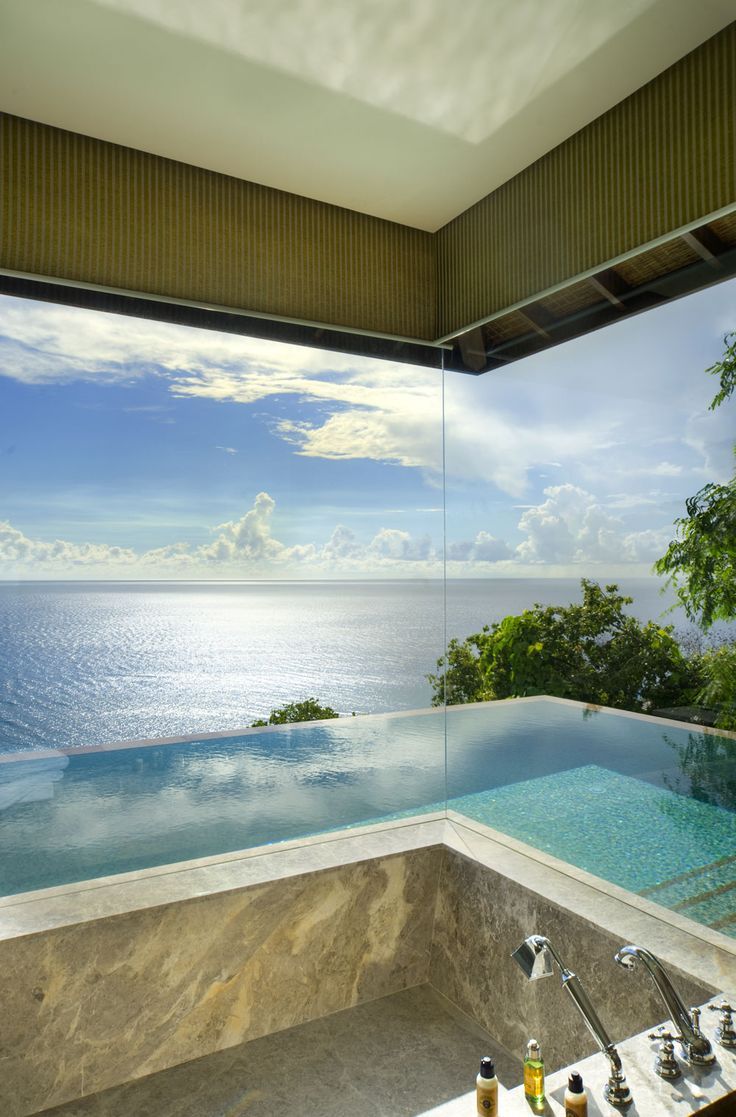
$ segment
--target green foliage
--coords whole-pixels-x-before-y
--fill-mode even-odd
[[[677,793],[668,805],[672,810],[687,802],[688,797],[733,811],[736,807],[736,751],[730,742],[721,737],[709,734],[689,733],[686,744],[664,737],[676,755],[679,770],[685,778],[684,784],[679,775],[674,778],[665,774],[664,781],[668,788]]]
[[[544,694],[634,710],[677,704],[692,700],[692,684],[686,658],[682,654],[669,626],[663,628],[651,622],[643,625],[623,610],[633,600],[620,594],[615,583],[602,589],[597,583],[582,579],[583,603],[564,606],[545,606],[538,604],[518,615],[510,616],[461,642],[453,638],[447,650],[447,704]],[[433,705],[442,703],[446,673],[428,676],[434,690]]]
[[[453,637],[448,644],[446,672],[444,658],[437,659],[438,674],[430,674],[426,676],[433,689],[432,706],[442,706],[446,700],[448,705],[463,704],[476,701],[484,701],[493,697],[487,688],[479,657],[480,651],[484,644],[489,628],[485,627],[482,633],[474,634],[462,642]]]
[[[675,520],[676,537],[670,544],[666,552],[653,566],[657,574],[667,576],[667,584],[674,586],[678,600],[690,619],[706,630],[717,620],[736,620],[736,474],[726,485],[708,483],[686,502],[686,516]],[[723,358],[708,369],[708,373],[719,377],[720,388],[710,405],[711,411],[730,398],[736,388],[736,331],[724,337],[725,350]]]
[[[710,410],[714,410],[734,393],[736,389],[736,331],[732,331],[724,337],[725,352],[722,359],[707,369],[708,373],[719,377],[720,388],[710,405]]]
[[[268,720],[258,719],[252,723],[250,727],[261,727],[269,725],[286,724],[309,721],[338,718],[340,714],[328,706],[322,706],[317,699],[309,697],[301,701],[289,703],[279,708],[272,709]]]
[[[706,706],[717,711],[715,726],[722,729],[736,730],[736,641],[707,652],[702,658],[702,671],[705,678],[705,684],[697,696],[697,700]]]
[[[687,516],[676,520],[677,536],[670,544],[666,552],[653,566],[656,573],[668,576],[668,584],[674,585],[678,600],[691,620],[707,630],[715,620],[736,620],[736,476],[726,485],[709,483],[686,501]]]

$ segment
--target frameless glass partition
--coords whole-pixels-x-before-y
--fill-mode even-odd
[[[445,809],[444,717],[426,677],[444,646],[441,377],[438,371],[8,297],[0,303],[0,449],[2,464],[0,564],[0,893],[5,894],[233,851],[384,818]]]
[[[724,334],[736,327],[732,281],[477,378],[448,374],[446,383],[448,810],[732,936],[736,934],[736,692],[736,627],[726,605],[710,626],[700,598],[686,597],[689,613],[665,579],[673,540],[682,539],[687,524],[703,561],[733,586],[733,513],[735,400],[728,395],[710,410],[720,379],[705,371],[724,355]]]

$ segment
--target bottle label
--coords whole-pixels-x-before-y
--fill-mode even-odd
[[[479,1088],[477,1094],[477,1113],[482,1117],[497,1117],[497,1090],[485,1092]]]

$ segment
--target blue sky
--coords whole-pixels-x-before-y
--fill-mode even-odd
[[[440,573],[442,553],[441,376],[435,371],[10,298],[0,298],[0,578],[166,578],[430,576]],[[685,498],[709,479],[725,480],[732,470],[733,402],[713,414],[706,410],[715,385],[702,371],[721,355],[723,334],[736,327],[736,284],[733,280],[480,378],[447,374],[445,388],[449,574],[456,576],[616,576],[646,573],[669,539]]]

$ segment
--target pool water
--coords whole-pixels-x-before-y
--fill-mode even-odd
[[[590,765],[449,801],[448,807],[633,892],[643,895],[736,938],[736,813],[594,765]]]
[[[61,750],[42,756],[29,753],[0,756],[0,896],[231,852],[371,821],[449,807],[728,934],[736,935],[736,740],[646,718],[586,709],[579,704],[540,698],[449,709],[415,713],[341,719],[223,737],[88,751]]]

